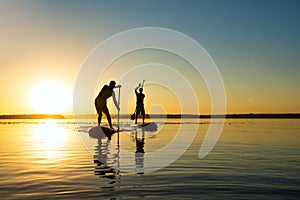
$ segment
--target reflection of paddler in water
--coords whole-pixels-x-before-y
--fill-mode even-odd
[[[144,101],[145,95],[143,93],[143,84],[141,84],[139,83],[138,87],[135,88],[136,100],[135,120],[135,124],[137,124],[137,119],[139,114],[141,113],[142,115],[142,122],[144,125],[145,116]],[[139,87],[139,92],[137,92],[137,90]],[[144,79],[143,82],[144,84]]]
[[[115,132],[109,131],[99,131],[103,129],[102,128],[98,126],[93,128],[89,130],[89,136],[95,139],[97,139],[97,144],[95,147],[94,163],[98,165],[95,167],[94,174],[100,177],[101,178],[115,179],[116,181],[118,178],[118,171],[111,166],[108,165],[115,163],[119,157],[114,154],[112,154],[110,146],[111,144],[111,138],[114,133]],[[111,181],[113,182],[109,182],[109,184],[113,184],[117,182],[115,181]],[[114,185],[110,186],[114,188]]]
[[[143,127],[142,130],[142,137],[138,137],[138,132],[136,127],[134,130],[135,131],[135,135],[136,149],[135,156],[136,168],[137,174],[141,175],[144,174],[144,153],[145,135]]]
[[[115,179],[116,174],[116,170],[111,167],[108,166],[107,163],[110,158],[106,155],[110,155],[109,148],[111,139],[111,135],[104,134],[106,135],[106,137],[102,136],[97,137],[98,141],[96,148],[96,151],[94,157],[94,163],[98,164],[97,165],[95,168],[94,174],[99,176],[111,179]],[[107,136],[107,140],[105,142],[105,140]]]
[[[114,103],[117,109],[119,110],[119,106],[116,99],[115,94],[113,90],[115,88],[116,82],[114,81],[110,81],[109,87],[108,85],[104,85],[95,100],[95,105],[98,115],[98,126],[100,126],[102,117],[102,112],[106,115],[110,128],[113,129],[112,125],[111,118],[107,105],[107,99],[111,97],[112,95]]]

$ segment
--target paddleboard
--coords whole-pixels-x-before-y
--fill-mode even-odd
[[[95,127],[90,128],[88,132],[89,132],[89,136],[94,138],[101,139],[105,138],[106,136],[109,139],[111,139],[111,137],[114,133],[118,132],[116,130],[108,128],[109,127],[97,126]]]
[[[138,124],[133,124],[130,126],[134,127],[141,128],[145,130],[146,131],[157,131],[157,124],[154,122],[148,122],[150,123]]]

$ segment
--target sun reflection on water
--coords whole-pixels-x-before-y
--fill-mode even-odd
[[[51,159],[63,159],[64,155],[62,149],[67,141],[67,135],[65,129],[64,131],[64,127],[60,127],[56,122],[56,121],[49,119],[51,120],[48,120],[44,123],[38,124],[33,128],[32,141],[32,148],[37,151],[36,152],[38,155],[35,156],[40,157]]]

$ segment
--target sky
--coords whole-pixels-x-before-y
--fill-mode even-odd
[[[82,66],[92,51],[102,42],[114,35],[134,28],[151,27],[159,27],[179,32],[193,39],[203,47],[218,68],[223,81],[226,94],[226,113],[300,113],[299,77],[300,73],[300,31],[299,14],[300,2],[296,0],[279,1],[259,0],[214,0],[210,1],[192,0],[187,1],[179,0],[150,1],[142,0],[105,1],[55,0],[0,0],[0,77],[0,90],[1,94],[0,114],[14,114],[48,112],[40,107],[50,107],[41,103],[50,100],[36,97],[41,95],[33,92],[47,81],[59,83],[72,95]],[[105,73],[93,87],[87,90],[93,90],[95,97],[102,86],[113,79],[122,84],[121,95],[121,114],[134,111],[134,88],[145,78],[145,104],[147,113],[211,113],[211,96],[204,78],[195,73],[194,68],[185,60],[169,52],[145,49],[124,55],[114,61]],[[47,94],[52,96],[51,102],[55,102],[57,95],[67,100],[66,92],[56,93],[44,85]],[[94,99],[91,99],[83,113],[95,112],[93,105]],[[65,114],[74,111],[70,102],[66,110],[56,110]],[[163,84],[156,80],[159,74],[163,75],[160,80],[164,79],[167,83]],[[193,93],[194,99],[185,98]]]

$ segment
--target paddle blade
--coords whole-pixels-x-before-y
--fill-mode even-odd
[[[132,120],[136,119],[135,118],[135,113],[131,115],[130,118]]]

